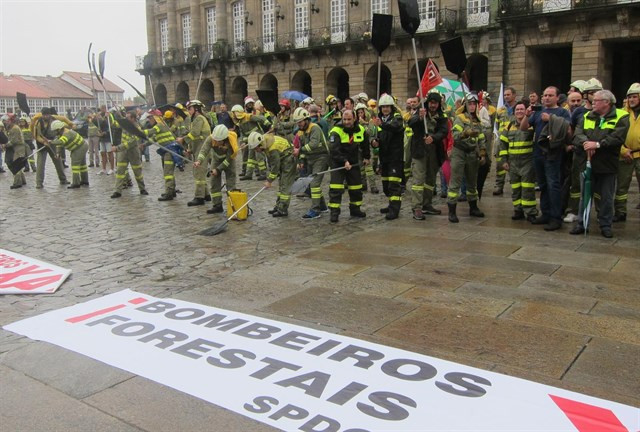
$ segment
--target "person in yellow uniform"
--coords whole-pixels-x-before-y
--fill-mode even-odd
[[[161,111],[156,109],[149,111],[149,116],[147,120],[152,128],[144,130],[145,135],[162,147],[167,147],[174,152],[179,146],[176,142],[173,134],[163,120]],[[163,164],[163,172],[165,184],[165,191],[158,199],[158,201],[171,201],[176,195],[176,185],[174,173],[175,169],[175,163],[173,155],[162,148],[157,151],[162,158]]]
[[[198,100],[192,100],[187,103],[187,107],[190,117],[190,131],[186,136],[178,138],[177,142],[187,148],[187,154],[196,157],[199,153],[204,141],[211,133],[211,127],[202,112],[203,104]],[[206,166],[193,165],[193,173],[195,184],[194,198],[186,204],[189,206],[195,206],[204,205],[206,200],[210,199],[207,189],[206,172]]]
[[[140,138],[123,130],[121,144],[112,148],[113,153],[117,151],[116,160],[116,190],[111,196],[111,198],[120,198],[123,190],[126,185],[126,178],[127,168],[130,163],[141,195],[149,195],[146,190],[142,171],[142,167],[140,147]],[[137,116],[134,110],[126,113],[126,117],[132,124],[137,125]]]
[[[620,162],[618,167],[617,184],[617,189],[615,195],[615,211],[613,222],[622,222],[626,221],[627,209],[628,191],[635,170],[636,177],[640,178],[640,83],[633,83],[628,90],[627,95],[627,105],[624,109],[629,113],[629,122],[630,126],[624,143],[620,152]]]
[[[69,128],[67,124],[59,120],[54,120],[51,124],[51,130],[58,136],[49,144],[57,147],[62,147],[70,152],[72,176],[72,181],[68,189],[76,189],[81,187],[81,185],[89,186],[88,175],[88,169],[86,159],[88,145],[84,139],[80,134]]]

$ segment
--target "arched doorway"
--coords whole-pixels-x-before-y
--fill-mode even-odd
[[[291,81],[290,89],[293,90],[299,91],[309,96],[312,96],[312,83],[311,76],[305,70],[300,70],[295,73]]]
[[[190,100],[189,95],[189,87],[187,83],[183,81],[178,84],[176,91],[176,101],[174,102],[178,102],[184,104],[185,104]]]
[[[168,103],[167,98],[167,91],[165,85],[162,84],[158,84],[155,88],[154,90],[153,99],[156,106],[166,105]]]
[[[258,87],[262,90],[272,90],[276,92],[277,95],[278,91],[278,81],[276,77],[272,74],[269,73],[264,75],[260,81],[260,86]]]
[[[475,91],[486,90],[488,86],[488,59],[486,56],[479,54],[473,54],[468,57],[467,65],[465,71],[469,80],[469,85],[470,89]]]
[[[364,92],[372,98],[378,99],[379,95],[377,93],[377,75],[378,67],[375,63],[368,71],[365,76]],[[386,65],[382,64],[381,66],[380,87],[380,94],[387,93],[392,95],[391,80],[391,73],[389,69]]]
[[[333,68],[328,74],[326,80],[326,92],[325,96],[332,94],[334,95],[343,101],[349,96],[349,74],[342,68]]]
[[[215,100],[214,85],[212,81],[208,79],[204,79],[201,83],[200,87],[198,91],[197,99],[204,103],[207,107]]]
[[[238,104],[243,105],[244,98],[248,95],[248,88],[247,81],[243,77],[239,76],[233,80],[232,85],[230,96],[230,101],[231,105]]]

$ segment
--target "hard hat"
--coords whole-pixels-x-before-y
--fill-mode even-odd
[[[228,138],[229,134],[229,130],[228,129],[225,125],[221,124],[220,124],[214,127],[211,135],[212,139],[218,141],[222,141]]]
[[[312,104],[314,103],[314,99],[310,97],[306,97],[308,98],[303,99],[302,103],[305,104]]]
[[[367,103],[367,104],[371,110],[377,107],[377,101],[374,99],[370,99]]]
[[[586,83],[583,89],[583,91],[598,91],[603,90],[603,86],[599,80],[595,78],[590,78]]]
[[[64,128],[65,127],[65,123],[59,120],[54,120],[51,124],[50,128],[52,131],[56,131]]]
[[[379,106],[394,106],[395,104],[395,102],[392,96],[388,94],[385,94],[381,96],[379,102]]]
[[[254,149],[259,146],[262,142],[264,138],[263,139],[263,135],[258,132],[254,131],[249,135],[248,140],[248,145],[249,149]]]
[[[336,102],[337,102],[337,100],[335,96],[330,94],[330,95],[327,96],[325,100],[326,103],[329,104]]]
[[[244,109],[241,105],[237,104],[231,108],[231,112],[235,113],[236,112],[244,113]]]
[[[436,91],[434,92],[429,92],[426,98],[427,103],[431,101],[434,101],[440,104],[441,102],[442,104],[442,97],[440,93]]]
[[[255,103],[254,107],[257,109],[259,109],[263,108],[263,103],[259,100],[258,99]]]
[[[483,101],[485,99],[489,101],[491,101],[491,99],[490,94],[486,91],[482,91],[481,93]]]
[[[172,119],[174,117],[174,113],[172,111],[168,110],[166,112],[165,110],[163,117],[166,119]]]
[[[627,96],[631,95],[632,94],[640,94],[640,83],[633,83],[630,87],[627,92]]]
[[[360,92],[356,97],[356,99],[365,102],[369,100],[367,99],[369,99],[367,94],[363,92]]]
[[[187,103],[187,108],[194,107],[202,107],[205,105],[200,101],[195,99],[188,102]]]
[[[570,87],[574,87],[575,88],[579,91],[582,92],[587,82],[583,80],[576,80],[570,84]]]
[[[9,120],[9,116],[7,114],[0,116],[0,121],[5,122],[3,121],[7,121]]]
[[[298,108],[297,107],[293,114],[292,119],[295,122],[300,122],[300,121],[308,119],[310,115],[308,111],[305,109],[301,107]]]
[[[361,109],[367,109],[367,106],[363,103],[360,102],[356,104],[355,109],[356,112]]]
[[[176,103],[174,106],[174,107],[183,111],[185,110],[185,107],[180,103]]]
[[[469,102],[478,102],[478,95],[475,93],[474,92],[470,92],[465,95],[464,101],[468,103]]]
[[[279,105],[282,106],[283,106],[287,109],[290,109],[291,107],[290,103],[288,99],[282,99],[279,101]]]
[[[244,100],[244,104],[245,106],[250,103],[255,103],[255,101],[251,96],[247,96]]]

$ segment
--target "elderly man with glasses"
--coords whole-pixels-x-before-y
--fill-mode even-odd
[[[615,108],[616,98],[609,90],[602,90],[596,92],[593,98],[591,111],[586,113],[579,121],[573,137],[573,144],[583,148],[591,160],[592,170],[591,180],[594,197],[599,197],[600,203],[598,214],[598,220],[602,235],[607,238],[614,237],[611,228],[614,211],[614,198],[619,161],[620,149],[625,141],[629,126],[629,114],[624,110]],[[586,228],[582,219],[582,208],[585,203],[581,203],[578,223],[569,233],[574,234],[583,234]]]

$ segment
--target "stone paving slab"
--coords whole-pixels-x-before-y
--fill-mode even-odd
[[[376,268],[370,268],[358,274],[357,277],[375,278],[379,280],[393,282],[400,281],[406,284],[414,285],[419,288],[424,287],[441,290],[450,291],[454,290],[465,282],[465,280],[457,278],[439,275],[432,271],[437,265],[430,261],[424,267],[425,271],[413,270],[407,266],[402,267],[398,269]]]
[[[110,388],[83,400],[87,404],[107,413],[115,413],[125,421],[146,431],[162,432],[187,431],[205,431],[209,430],[222,431],[265,432],[278,430],[271,427],[189,395],[141,377],[138,377]],[[202,385],[215,385],[215,383],[203,383]]]
[[[561,251],[556,249],[529,247],[523,247],[508,257],[509,258],[528,261],[541,262],[557,265],[561,265],[591,268],[597,268],[609,270],[619,262],[618,257],[602,254]]]
[[[327,276],[317,277],[303,284],[307,288],[323,288],[330,289],[342,292],[350,292],[358,294],[365,294],[383,297],[392,298],[414,287],[414,284],[387,280],[379,280],[366,276],[361,273],[358,277],[348,277],[332,275]]]
[[[564,308],[541,304],[528,303],[524,304],[516,304],[505,313],[502,318],[530,324],[572,332],[582,335],[605,337],[611,340],[640,345],[640,321],[616,317],[597,315],[568,311]]]
[[[77,432],[98,431],[121,432],[140,432],[140,429],[113,415],[103,412],[19,372],[0,364],[0,428],[4,431],[54,431]]]
[[[609,271],[598,269],[591,269],[566,266],[560,268],[553,275],[554,278],[566,280],[579,280],[606,285],[616,285],[632,287],[637,287],[640,283],[640,273],[636,271],[629,272],[627,271]]]
[[[356,294],[323,288],[310,288],[300,293],[274,303],[263,309],[264,311],[278,315],[285,315],[303,321],[309,321],[361,333],[370,334],[403,316],[415,309],[417,305],[408,302],[360,294]]]
[[[412,344],[429,346],[438,350],[447,351],[453,355],[462,355],[487,362],[534,370],[551,377],[561,377],[589,339],[588,337],[564,331],[472,314],[431,306],[423,306],[380,330],[375,334],[407,341]]]
[[[580,252],[602,254],[606,254],[614,256],[631,258],[636,259],[640,259],[640,241],[637,241],[636,247],[628,246],[621,246],[618,241],[612,245],[597,245],[590,243],[583,244],[576,250]]]
[[[550,275],[556,271],[560,266],[546,263],[525,261],[509,258],[484,255],[472,255],[461,261],[461,263],[478,266],[487,267],[498,269],[508,269],[518,271],[548,275]]]
[[[4,354],[0,360],[3,365],[20,372],[33,378],[74,398],[80,399],[103,390],[133,377],[133,375],[90,358],[51,344],[43,342],[33,342],[23,347]]]
[[[432,306],[450,309],[461,312],[473,310],[475,314],[496,317],[514,303],[510,300],[505,300],[485,297],[469,293],[461,292],[459,289],[454,292],[450,292],[429,288],[414,288],[396,297],[399,299],[404,299]]]
[[[356,254],[351,251],[335,251],[323,249],[310,252],[299,255],[300,258],[308,258],[318,260],[324,260],[342,263],[348,263],[356,265],[363,265],[370,266],[383,265],[397,268],[406,264],[412,261],[410,258],[405,257],[388,255],[365,253],[358,253]]]
[[[492,267],[456,263],[445,266],[434,267],[428,261],[422,260],[415,260],[401,269],[407,269],[420,274],[424,274],[427,279],[433,275],[441,276],[471,281],[475,281],[499,285],[517,287],[529,277],[531,273],[519,271],[513,271],[510,269],[499,269]]]

